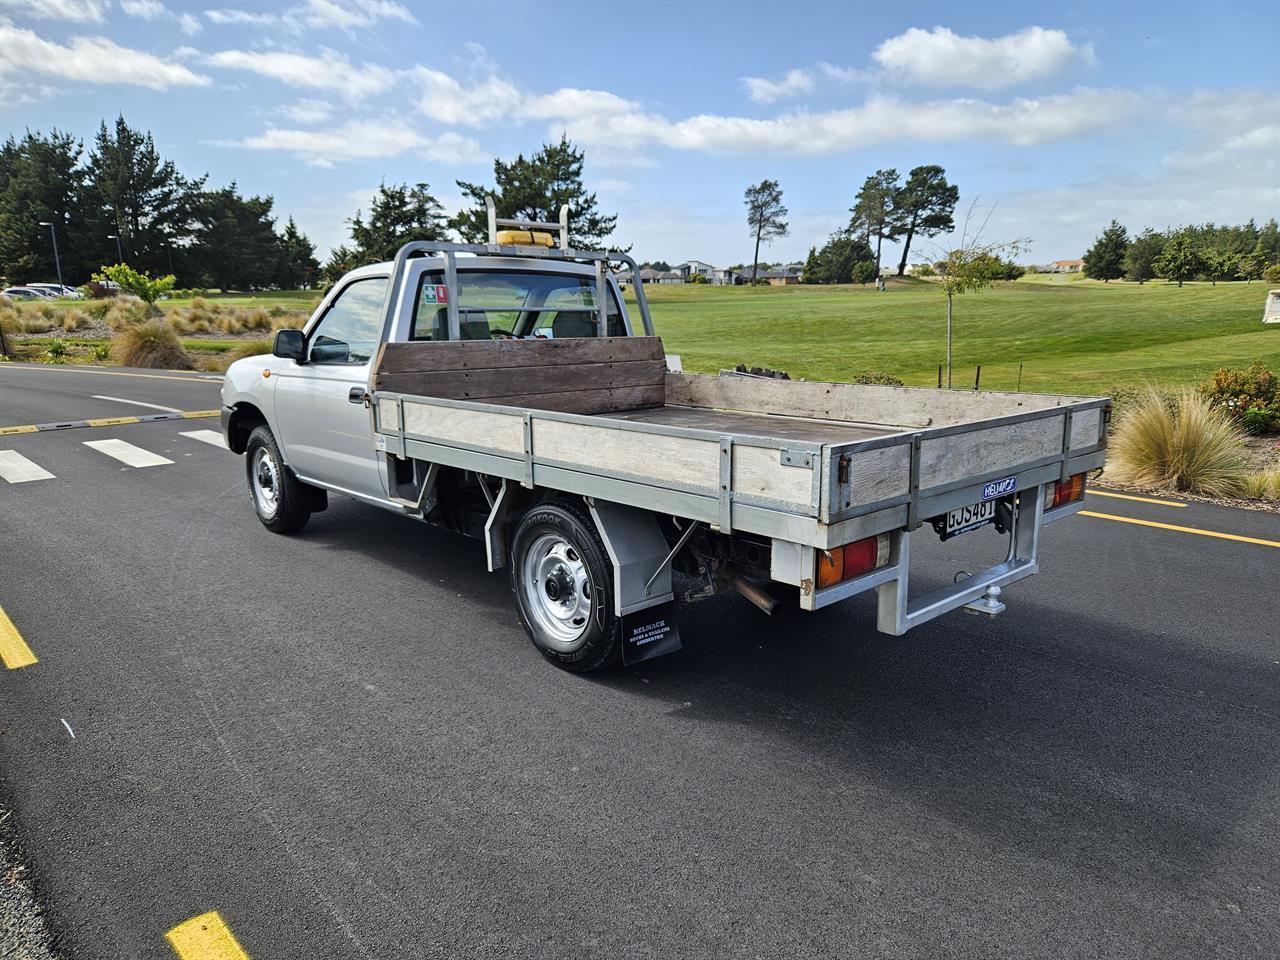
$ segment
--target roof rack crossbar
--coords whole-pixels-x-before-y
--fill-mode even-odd
[[[554,223],[546,222],[525,221],[517,219],[497,217],[495,202],[491,194],[485,196],[489,244],[497,246],[497,230],[499,226],[528,230],[547,230],[559,232],[561,250],[569,250],[569,240],[568,203],[560,206],[559,221]]]

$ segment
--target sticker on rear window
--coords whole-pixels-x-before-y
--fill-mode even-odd
[[[428,284],[423,286],[421,298],[423,302],[428,303],[447,304],[448,301],[447,288],[444,284]]]

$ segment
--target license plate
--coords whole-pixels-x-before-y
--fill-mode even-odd
[[[989,500],[955,509],[946,514],[943,529],[938,531],[944,540],[986,525],[994,521],[996,514],[996,501]]]

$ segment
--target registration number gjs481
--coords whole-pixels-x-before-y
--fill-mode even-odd
[[[985,483],[981,491],[982,501],[965,506],[949,511],[945,516],[934,518],[931,522],[942,540],[985,526],[995,521],[998,499],[1014,492],[1016,485],[1016,478],[1011,477]]]

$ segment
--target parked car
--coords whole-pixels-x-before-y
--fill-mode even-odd
[[[52,283],[31,283],[26,286],[37,291],[46,291],[55,298],[78,299],[83,299],[83,295],[77,288],[69,286]]]
[[[13,300],[44,300],[53,299],[50,295],[43,291],[30,287],[22,286],[8,288],[0,292],[1,295]]]

